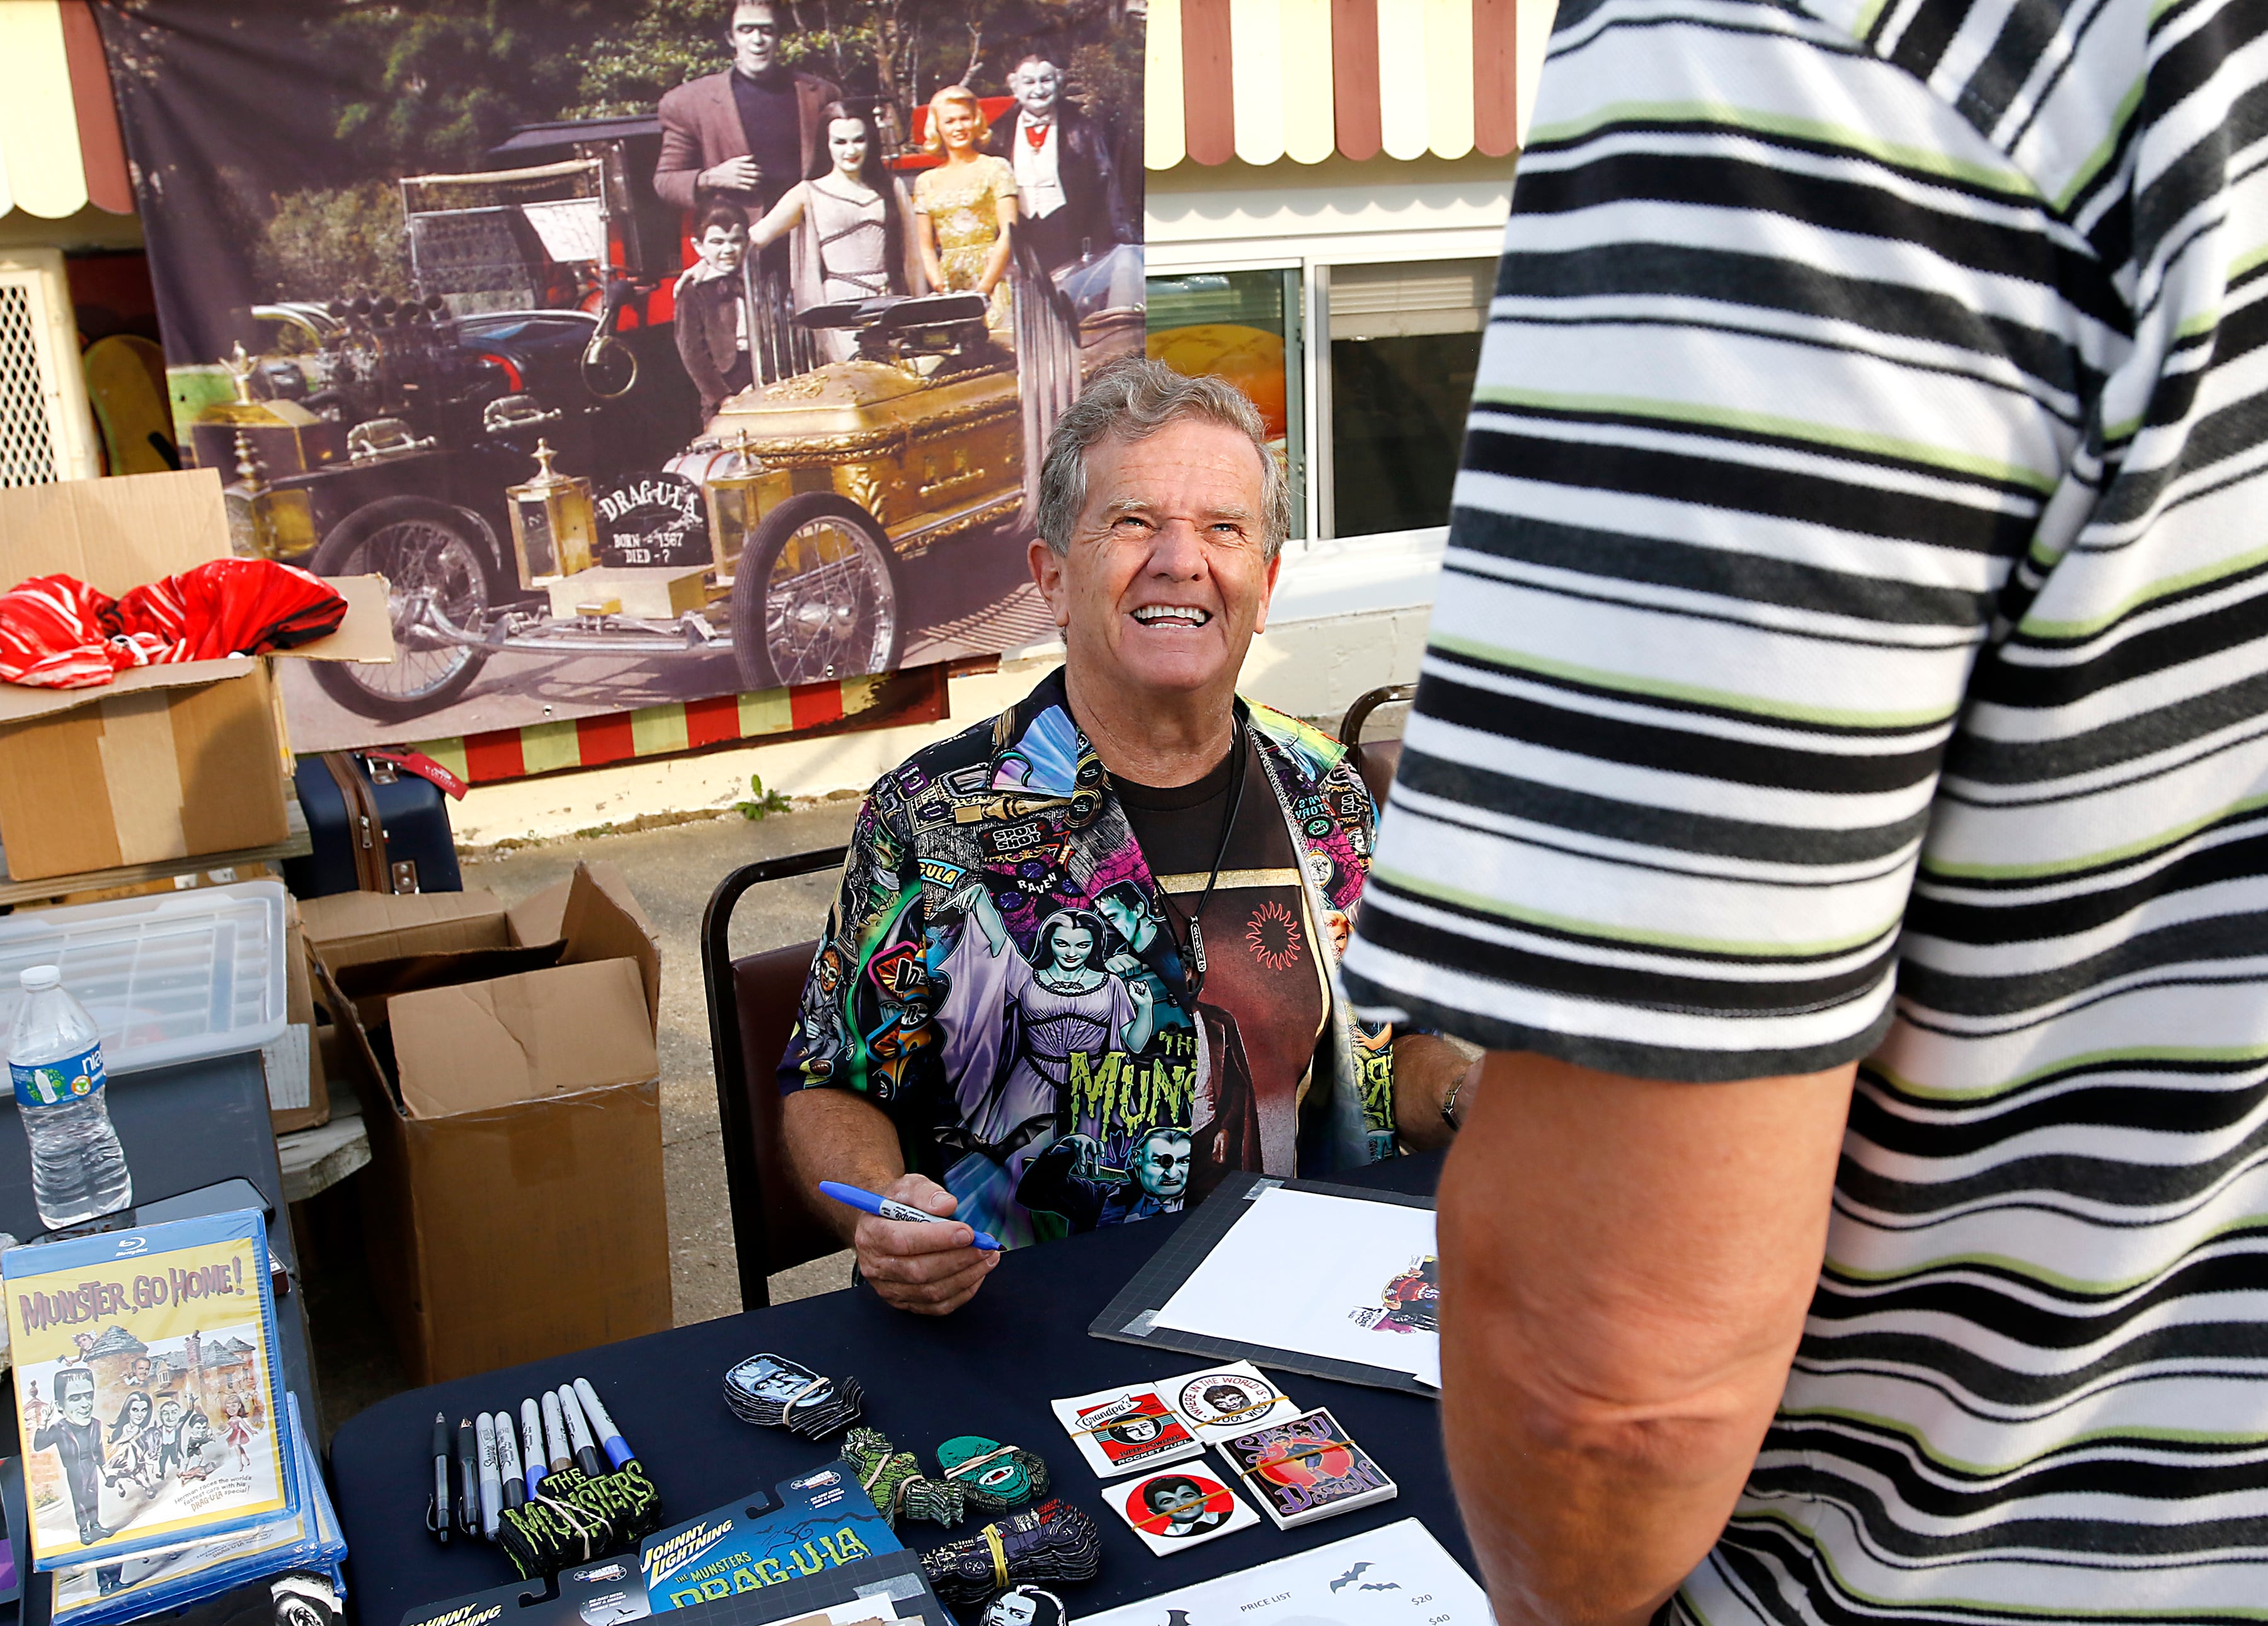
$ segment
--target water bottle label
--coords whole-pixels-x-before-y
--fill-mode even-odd
[[[105,1072],[99,1043],[74,1056],[47,1063],[30,1066],[10,1063],[15,1096],[20,1107],[54,1106],[98,1094],[105,1083]]]

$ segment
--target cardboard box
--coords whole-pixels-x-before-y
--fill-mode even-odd
[[[513,941],[510,911],[488,890],[398,894],[358,892],[342,893],[301,901],[298,907],[305,931],[324,963],[335,975],[351,967],[432,953],[454,953],[504,945]],[[556,939],[556,919],[538,926],[537,941]]]
[[[262,1050],[269,1092],[271,1129],[278,1135],[320,1126],[330,1121],[330,1107],[318,1022],[313,1004],[310,953],[293,901],[286,897],[286,1028],[284,1036]]]
[[[342,894],[303,904],[305,924],[344,1012],[337,1054],[362,1094],[373,1162],[359,1183],[373,1281],[413,1381],[424,1385],[666,1328],[672,1320],[659,1102],[659,955],[650,925],[612,866],[583,865],[571,879],[508,910],[489,894]],[[500,955],[537,956],[549,963],[490,975]],[[335,957],[359,991],[335,975]]]
[[[26,880],[269,846],[284,839],[284,751],[275,688],[264,658],[232,658],[129,669],[99,688],[56,690],[0,684],[0,838],[10,877]],[[217,471],[205,469],[0,489],[0,591],[33,577],[65,572],[113,596],[231,553],[230,531]],[[385,582],[376,576],[333,580],[350,605],[347,618],[331,636],[284,652],[285,658],[386,662],[394,654]]]

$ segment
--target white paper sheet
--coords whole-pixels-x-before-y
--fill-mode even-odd
[[[1157,1314],[1157,1325],[1225,1339],[1410,1372],[1439,1386],[1439,1334],[1431,1330],[1398,1331],[1387,1315],[1389,1285],[1398,1281],[1436,1254],[1433,1210],[1276,1188],[1260,1196]],[[1438,1303],[1430,1295],[1419,1302],[1427,1313]]]
[[[1493,1626],[1485,1593],[1416,1519],[1409,1519],[1295,1556],[1080,1619],[1078,1626],[1167,1626],[1177,1617],[1188,1626]]]

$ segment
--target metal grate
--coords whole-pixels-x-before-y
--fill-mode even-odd
[[[0,487],[50,482],[63,477],[50,423],[49,390],[42,373],[31,290],[21,284],[0,282]]]

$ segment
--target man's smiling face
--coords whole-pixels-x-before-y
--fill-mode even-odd
[[[1024,114],[1036,121],[1046,122],[1052,120],[1060,95],[1062,78],[1060,70],[1054,63],[1035,59],[1020,65],[1012,76],[1012,91]]]
[[[1263,628],[1279,562],[1265,557],[1262,452],[1238,429],[1202,418],[1182,418],[1138,441],[1108,438],[1086,452],[1086,499],[1067,552],[1058,556],[1042,541],[1032,544],[1036,583],[1065,633],[1067,665],[1079,670],[1082,682],[1162,702],[1213,689],[1231,691],[1252,636]]]

